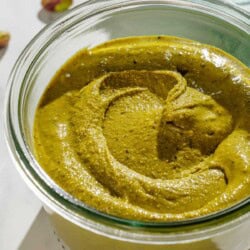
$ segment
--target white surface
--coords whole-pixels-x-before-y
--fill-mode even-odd
[[[11,32],[11,39],[8,48],[4,50],[0,49],[0,160],[0,246],[0,250],[11,250],[18,249],[23,239],[24,239],[36,217],[39,213],[41,208],[41,204],[34,194],[30,191],[21,178],[15,168],[10,158],[3,133],[3,101],[5,93],[6,85],[9,74],[18,56],[27,44],[38,31],[45,26],[45,22],[52,20],[54,16],[48,15],[41,10],[40,0],[0,0],[0,30]],[[30,244],[30,248],[25,247],[23,250],[40,249],[38,250],[56,249],[53,247],[46,247],[46,244],[40,245],[38,241],[35,249]],[[75,5],[85,1],[83,0],[74,0]],[[41,231],[46,232],[41,225]],[[41,239],[40,244],[43,242]],[[46,237],[49,237],[47,233]]]
[[[5,30],[11,32],[11,40],[9,46],[6,50],[0,50],[0,141],[0,203],[0,250],[7,250],[17,249],[26,250],[52,250],[63,249],[62,246],[48,229],[52,230],[49,225],[45,214],[41,208],[41,204],[32,192],[28,189],[16,170],[7,151],[5,139],[3,135],[3,102],[7,80],[11,69],[18,56],[25,46],[40,29],[45,26],[45,21],[51,20],[54,16],[48,15],[44,12],[41,12],[40,0],[0,0],[0,30]],[[85,1],[83,0],[74,0],[75,5]],[[250,4],[243,6],[249,9]]]

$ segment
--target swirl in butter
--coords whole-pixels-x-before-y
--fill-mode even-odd
[[[249,91],[249,69],[233,57],[216,48],[193,41],[175,37],[160,36],[156,37],[135,37],[113,40],[92,49],[80,51],[59,70],[49,85],[42,98],[36,114],[34,130],[34,140],[37,160],[53,180],[69,193],[89,206],[102,212],[123,218],[146,221],[174,221],[197,217],[216,212],[231,206],[250,195],[250,186]]]

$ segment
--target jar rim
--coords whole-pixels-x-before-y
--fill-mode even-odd
[[[111,237],[130,241],[154,243],[159,241],[159,236],[148,237],[148,233],[158,232],[162,229],[169,229],[178,233],[180,226],[183,231],[190,230],[192,231],[201,226],[204,227],[208,226],[208,231],[204,232],[200,233],[200,237],[207,238],[208,236],[207,232],[213,233],[223,227],[225,227],[225,220],[236,225],[242,220],[242,216],[246,216],[250,209],[250,197],[247,198],[235,205],[218,212],[200,217],[181,221],[167,222],[145,222],[119,218],[114,216],[103,213],[87,206],[70,195],[63,190],[48,177],[36,161],[24,139],[25,136],[21,125],[20,102],[17,107],[13,107],[13,93],[16,82],[20,83],[20,94],[22,90],[28,70],[33,65],[27,65],[26,60],[28,56],[34,60],[38,57],[37,50],[41,51],[46,46],[48,42],[53,42],[53,37],[51,38],[51,34],[55,34],[72,26],[77,21],[79,17],[85,15],[86,20],[90,15],[110,10],[115,7],[121,8],[128,5],[145,4],[167,4],[171,5],[184,6],[188,8],[203,7],[203,12],[207,8],[211,10],[211,6],[205,4],[213,4],[213,0],[205,1],[161,0],[157,1],[149,0],[140,1],[136,0],[113,0],[107,1],[103,1],[88,1],[74,8],[38,33],[26,47],[18,59],[11,73],[8,83],[8,88],[5,103],[5,132],[9,149],[13,157],[19,171],[28,184],[36,193],[43,202],[58,213],[72,222],[91,231]],[[232,5],[226,5],[229,9],[237,14],[230,20],[233,22],[237,20],[235,24],[246,31],[245,20],[245,13],[237,9]],[[160,236],[160,243],[171,240],[170,233],[168,237]],[[190,234],[186,232],[182,239],[190,241]],[[112,232],[113,227],[126,233],[121,236],[119,232]],[[143,231],[140,238],[137,231],[129,232],[131,228]],[[23,65],[27,66],[27,72],[23,72],[25,67]],[[18,128],[16,128],[16,122],[18,122]],[[238,18],[238,15],[242,17],[242,19]],[[222,6],[224,2],[220,1]],[[137,235],[135,239],[134,232]],[[211,228],[211,224],[215,227]],[[50,39],[46,40],[49,36]]]

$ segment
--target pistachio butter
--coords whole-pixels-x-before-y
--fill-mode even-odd
[[[249,68],[230,55],[217,48],[181,38],[164,36],[150,36],[148,37],[132,37],[113,40],[91,49],[84,49],[71,58],[54,76],[44,94],[37,109],[34,126],[34,144],[38,161],[52,179],[66,191],[92,208],[111,215],[129,219],[148,221],[174,221],[197,217],[216,212],[231,206],[250,195],[250,135]]]

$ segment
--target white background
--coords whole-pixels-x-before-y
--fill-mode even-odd
[[[41,211],[41,203],[36,197],[28,188],[21,178],[14,166],[9,155],[4,137],[3,120],[3,108],[7,80],[11,70],[18,56],[33,36],[55,17],[42,10],[39,0],[0,0],[0,30],[11,32],[11,39],[8,48],[4,49],[0,49],[0,250],[11,250],[24,248],[22,250],[40,250],[55,249],[52,243],[48,242],[49,235],[39,235],[38,231],[35,235],[36,239],[36,246],[31,242],[29,247],[26,242],[22,242],[29,233],[29,229],[32,227],[34,235],[34,230],[40,231],[46,233],[46,217],[43,211]],[[74,0],[74,5],[84,2],[84,0]],[[26,237],[31,241],[33,237]],[[37,223],[33,222],[37,219]]]
[[[5,142],[3,124],[3,107],[5,92],[7,81],[10,71],[18,56],[27,44],[36,33],[48,23],[56,17],[43,11],[40,4],[40,0],[0,0],[0,30],[5,30],[11,32],[11,40],[8,48],[0,50],[0,142],[0,250],[10,250],[14,249],[29,250],[49,250],[62,249],[62,243],[57,239],[49,225],[45,214],[41,208],[41,203],[29,189],[22,180],[15,168],[10,158]],[[84,0],[75,0],[74,5],[84,2]],[[249,3],[244,5],[245,8],[250,9],[250,0]],[[243,3],[248,1],[242,0]]]

